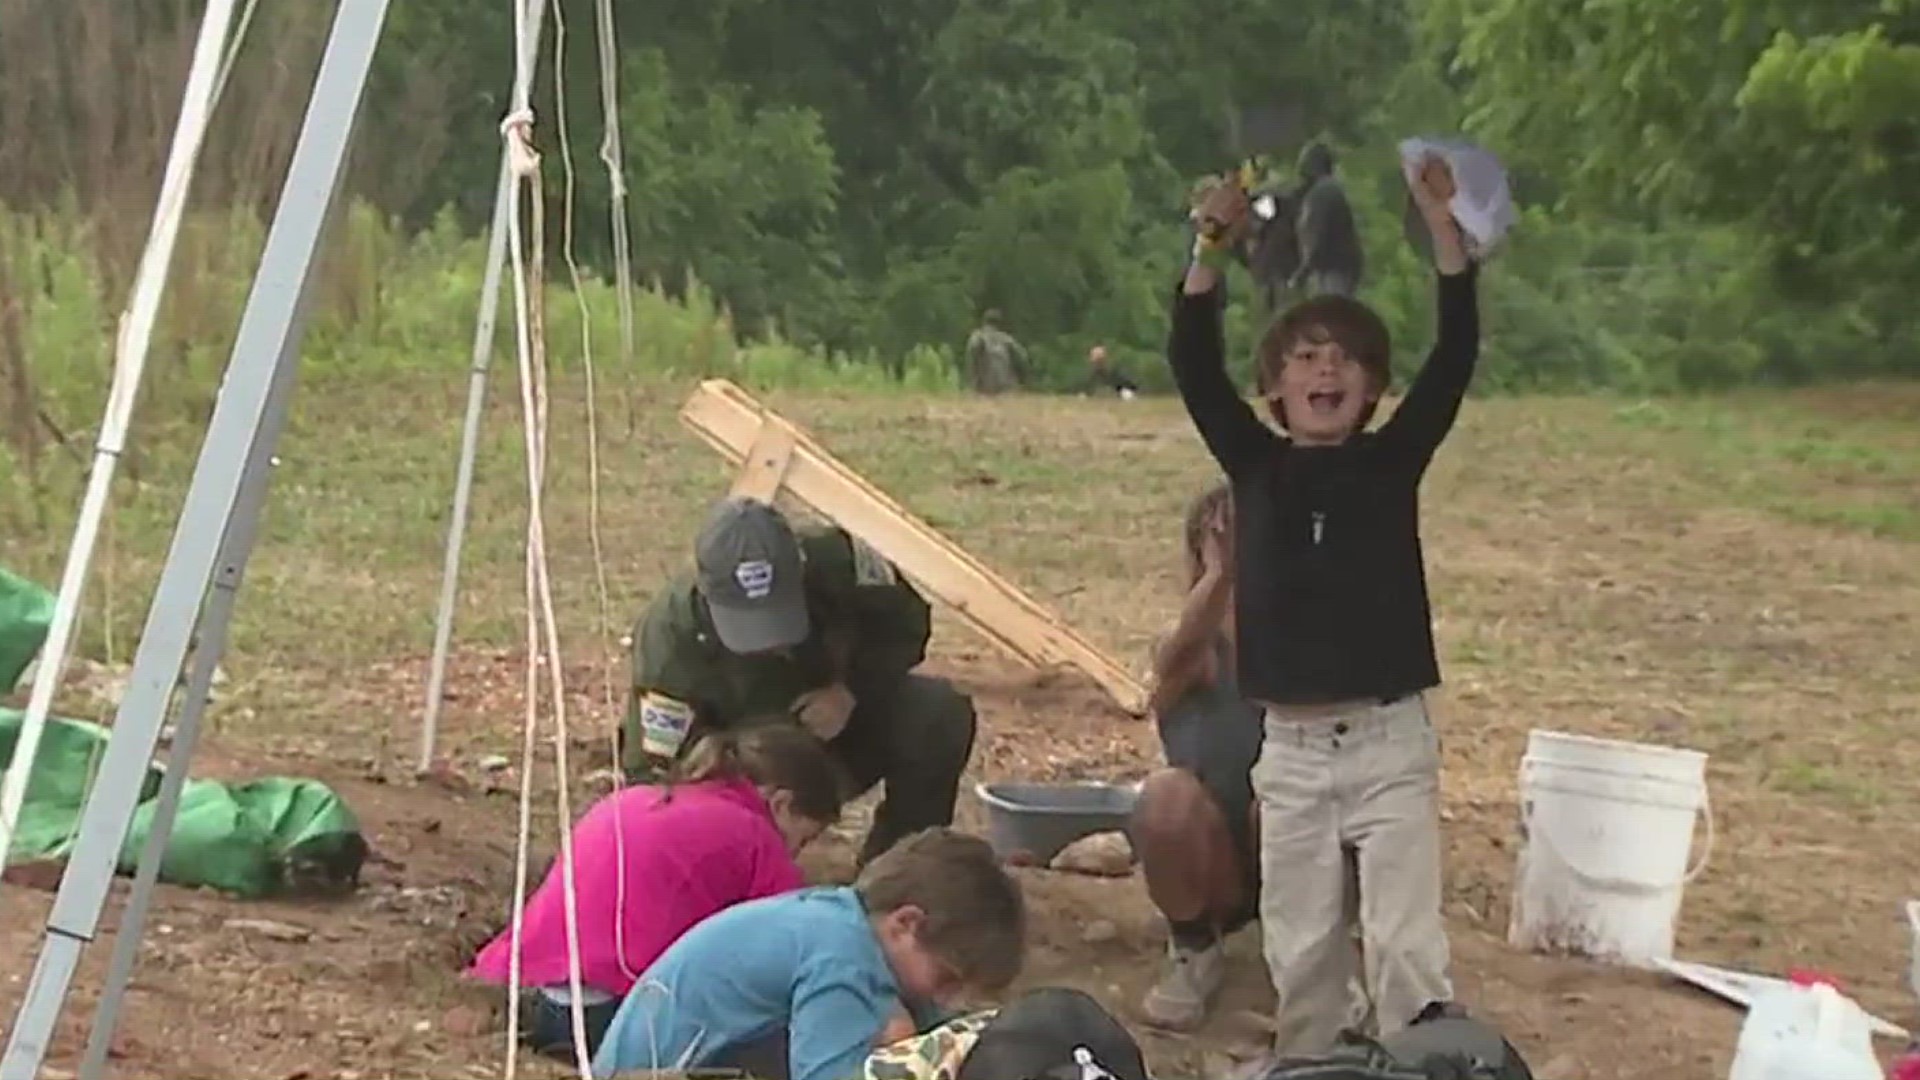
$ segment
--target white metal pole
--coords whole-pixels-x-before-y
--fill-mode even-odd
[[[137,962],[146,918],[188,775],[221,656],[225,652],[232,614],[271,479],[272,451],[284,428],[298,364],[282,364],[272,385],[256,445],[265,446],[267,467],[250,469],[245,475],[216,569],[211,593],[198,620],[198,635],[176,719],[168,764],[156,794],[149,832],[114,935],[114,947],[79,1071],[80,1080],[102,1080],[124,996]]]
[[[4,863],[17,829],[27,787],[56,691],[64,674],[98,536],[143,373],[193,175],[219,88],[221,61],[233,19],[235,0],[209,0],[198,38],[148,239],[116,337],[115,365],[86,490],[58,592],[54,614],[36,671],[17,744],[0,787],[0,864]]]
[[[514,181],[508,152],[503,151],[489,236],[481,297],[472,349],[468,393],[453,503],[447,532],[442,577],[416,767],[422,774],[431,769],[436,750],[438,723],[443,704],[446,667],[449,656],[463,547],[488,376],[496,329],[501,280],[506,257],[508,218]],[[547,4],[540,0],[529,3],[529,34],[521,64],[528,67],[536,62]]]
[[[47,926],[47,931],[0,1063],[0,1080],[36,1080],[44,1060],[85,947],[96,936],[118,859],[195,627],[223,558],[243,569],[250,550],[228,550],[230,537],[248,537],[253,527],[240,502],[252,474],[271,467],[270,406],[277,385],[297,363],[308,295],[326,221],[336,197],[356,117],[390,0],[341,0],[312,93],[303,126],[174,537],[154,595],[128,682]],[[216,664],[224,627],[199,643]],[[168,768],[187,771],[191,758],[176,752]],[[165,822],[155,821],[159,844],[166,842]]]

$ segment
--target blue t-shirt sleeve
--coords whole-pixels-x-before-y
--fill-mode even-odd
[[[591,1070],[595,1078],[608,1078],[627,1071],[654,1068],[673,1068],[686,1047],[671,1045],[674,1040],[664,1013],[672,1005],[667,995],[643,982],[636,985],[620,1005],[592,1059]]]
[[[788,1044],[790,1080],[848,1080],[859,1075],[876,1039],[885,1024],[884,1006],[863,988],[844,981],[809,980],[804,978],[795,992]]]

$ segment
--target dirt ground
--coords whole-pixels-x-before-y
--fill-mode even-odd
[[[511,771],[488,774],[467,758],[472,787],[403,779],[397,762],[300,760],[244,761],[214,752],[202,758],[202,774],[236,776],[265,769],[316,776],[336,785],[362,818],[377,853],[358,896],[340,902],[250,903],[164,885],[159,891],[113,1055],[114,1076],[332,1078],[495,1075],[502,1066],[504,1030],[493,995],[461,984],[454,972],[502,917],[513,876],[512,824],[517,783]],[[1722,1076],[1737,1026],[1736,1012],[1706,996],[1651,976],[1581,962],[1516,954],[1503,943],[1504,888],[1515,837],[1513,800],[1469,796],[1450,790],[1451,930],[1463,1000],[1498,1021],[1529,1056],[1543,1080]],[[1138,777],[1152,767],[1157,751],[1148,725],[1119,715],[1097,691],[1070,677],[1035,678],[970,650],[942,656],[934,667],[977,694],[984,725],[975,778]],[[1104,879],[1040,870],[1020,870],[1037,919],[1025,984],[1082,987],[1132,1019],[1164,944],[1163,933],[1137,879]],[[1273,1000],[1253,933],[1230,941],[1231,975],[1210,1023],[1200,1031],[1178,1036],[1135,1025],[1159,1076],[1217,1075],[1258,1048]],[[0,954],[10,957],[0,1008],[14,1008],[51,899],[42,891],[11,887],[0,921]],[[79,978],[48,1075],[55,1080],[74,1066],[110,943],[111,919]],[[863,807],[807,854],[817,880],[843,880],[866,815]],[[469,686],[509,687],[519,676],[517,657],[463,656],[456,675]],[[1852,953],[1821,958],[1844,972],[1887,966],[1886,934],[1865,932]],[[579,798],[605,759],[597,740],[575,740]],[[412,686],[421,664],[395,664],[369,685],[369,694]],[[1448,747],[1450,776],[1473,771],[1474,747]],[[511,729],[497,724],[492,734],[466,726],[467,742],[506,744]],[[969,795],[962,806],[962,824],[981,825],[981,809]],[[480,718],[456,707],[447,717],[454,728]],[[533,1075],[563,1075],[551,1066],[528,1060]],[[574,685],[592,685],[592,673],[582,668]]]
[[[1812,415],[1844,417],[1840,436],[1773,400],[1754,414],[1539,400],[1478,403],[1426,485],[1427,548],[1447,684],[1434,703],[1444,736],[1448,909],[1461,1000],[1504,1026],[1544,1080],[1711,1080],[1725,1075],[1740,1015],[1733,1007],[1654,977],[1574,960],[1519,955],[1503,943],[1518,834],[1515,777],[1528,730],[1538,727],[1689,746],[1708,752],[1717,836],[1710,864],[1688,890],[1680,927],[1681,956],[1751,971],[1823,968],[1885,1018],[1915,1023],[1900,902],[1920,893],[1919,790],[1920,568],[1911,527],[1920,511],[1910,435],[1920,396],[1906,391],[1889,405],[1867,395],[1816,402]],[[276,493],[275,526],[247,586],[233,685],[194,772],[205,775],[307,774],[335,784],[362,818],[377,855],[357,896],[331,904],[248,903],[163,887],[154,909],[113,1059],[117,1076],[299,1078],[497,1076],[505,1050],[494,998],[459,983],[463,959],[505,915],[512,877],[516,774],[483,769],[490,755],[519,756],[521,655],[514,647],[467,647],[451,672],[445,748],[469,787],[415,783],[407,765],[425,662],[418,656],[438,568],[438,475],[412,490],[404,463],[441,457],[459,413],[450,390],[419,405],[442,424],[342,409],[352,424],[295,434]],[[1131,412],[1046,400],[899,404],[880,416],[866,400],[793,401],[793,414],[882,486],[1128,659],[1173,612],[1176,515],[1208,473],[1177,405],[1150,402]],[[931,664],[976,694],[982,720],[973,778],[1140,777],[1159,757],[1150,725],[1121,716],[1078,680],[1014,669],[943,614]],[[1037,917],[1027,982],[1082,986],[1131,1019],[1165,945],[1139,881],[1020,870]],[[630,449],[652,456],[607,493],[610,535],[635,554],[611,568],[623,606],[682,560],[694,513],[722,474],[680,435],[660,434]],[[1207,1029],[1178,1038],[1135,1027],[1162,1077],[1212,1076],[1258,1039],[1271,998],[1255,941],[1234,940],[1230,982]],[[472,593],[460,640],[514,641],[520,569],[514,499],[477,505]],[[601,665],[588,649],[591,597],[576,584],[566,597],[577,810],[605,759]],[[0,1015],[11,1016],[37,951],[51,894],[11,884],[0,894]],[[51,1062],[72,1069],[107,955],[116,902],[83,967]],[[808,856],[823,880],[845,875],[862,821],[851,821]],[[121,555],[128,594],[156,565],[165,530]],[[557,502],[554,534],[578,538],[586,514],[578,500]],[[668,433],[675,398],[664,396],[641,429]],[[579,551],[564,551],[563,581],[592,580]],[[129,510],[164,522],[167,488]],[[964,795],[962,823],[979,824],[980,807]]]

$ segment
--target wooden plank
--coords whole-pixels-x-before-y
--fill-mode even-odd
[[[680,412],[681,421],[732,463],[747,461],[768,430],[780,429],[793,444],[784,473],[783,490],[871,545],[936,600],[956,611],[974,628],[1017,659],[1035,667],[1069,666],[1083,672],[1103,688],[1122,709],[1137,716],[1146,710],[1146,688],[1126,670],[1040,604],[918,518],[837,459],[802,430],[768,410],[739,387],[724,380],[703,381]]]
[[[762,421],[729,494],[735,497],[751,498],[771,504],[775,501],[792,460],[795,446],[791,431],[785,424]]]
[[[1008,593],[1032,623],[1035,619],[1053,629],[1064,629],[1063,623],[962,549],[919,520],[789,422],[768,411],[744,391],[724,379],[707,382],[721,410],[720,425],[707,440],[731,460],[739,460],[741,434],[750,419],[753,424],[772,422],[784,427],[812,460],[820,464],[831,485],[851,489],[862,502],[879,506],[883,513],[863,516],[880,535],[870,535],[804,494],[787,488],[805,504],[854,532],[914,577],[914,569],[893,554],[894,549],[937,547],[936,560],[962,564],[972,581],[944,594],[929,587],[928,591],[968,620],[977,630],[1018,659],[1040,669],[1063,664],[1080,668],[1077,657],[1067,650],[1047,647],[1046,639],[979,615],[980,581],[989,582],[988,590]],[[703,429],[691,420],[704,414],[695,409],[698,394],[681,415],[699,433]]]

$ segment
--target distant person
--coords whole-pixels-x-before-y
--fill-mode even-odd
[[[1027,351],[1013,336],[1001,328],[1001,316],[997,310],[990,309],[983,315],[981,325],[971,334],[966,345],[967,373],[970,388],[979,394],[996,395],[1021,387],[1027,379],[1029,361]]]
[[[871,1052],[943,1019],[939,1014],[969,993],[996,993],[1014,981],[1024,964],[1026,915],[1022,893],[984,840],[944,829],[931,829],[908,837],[865,866],[851,887],[814,888],[732,907],[698,925],[670,946],[623,1001],[592,1064],[595,1078],[636,1070],[737,1069],[762,1080],[847,1080],[859,1076]]]
[[[584,1027],[590,1056],[633,982],[680,936],[706,918],[738,903],[800,889],[806,884],[793,856],[839,817],[842,801],[840,770],[820,740],[796,726],[765,725],[740,732],[715,732],[696,744],[664,784],[626,787],[595,802],[571,829]],[[535,1051],[571,1059],[573,1043],[563,867],[557,860],[524,906],[520,943],[523,1037]],[[511,926],[479,951],[468,972],[474,979],[505,986],[511,973],[513,946]]]
[[[1256,286],[1263,314],[1269,316],[1277,312],[1282,297],[1302,262],[1298,234],[1299,192],[1285,190],[1279,183],[1267,183],[1250,192],[1256,211],[1243,246],[1245,263]]]
[[[1290,289],[1306,298],[1323,295],[1354,296],[1358,293],[1363,271],[1363,254],[1354,214],[1335,172],[1335,157],[1330,148],[1317,141],[1304,149],[1299,162],[1301,185],[1298,198],[1297,234],[1299,262],[1288,283]]]
[[[1087,378],[1083,393],[1091,395],[1113,395],[1129,401],[1138,394],[1138,385],[1114,366],[1104,345],[1095,344],[1089,351]]]
[[[648,779],[669,767],[695,735],[765,722],[796,722],[823,740],[859,792],[884,782],[885,793],[859,857],[863,863],[909,832],[951,823],[960,779],[971,753],[977,724],[973,701],[949,682],[914,671],[925,659],[931,624],[929,603],[891,562],[837,525],[795,531],[781,511],[762,501],[734,498],[718,503],[695,542],[695,572],[668,585],[650,603],[634,631],[630,700],[622,738],[623,765],[633,779]]]

